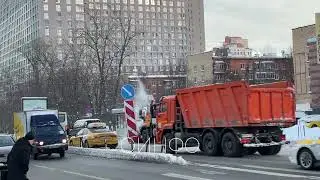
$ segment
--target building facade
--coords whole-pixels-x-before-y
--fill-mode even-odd
[[[312,55],[313,39],[315,36],[315,24],[296,28],[292,29],[293,49],[293,53],[294,75],[296,91],[296,97],[297,103],[311,103],[312,96],[311,95],[311,87],[310,64],[310,59],[311,59],[313,55]]]
[[[212,63],[213,51],[207,51],[209,52],[200,53],[188,56],[187,59],[188,64],[187,75],[187,86],[200,85],[211,84],[213,81],[212,76],[213,68]]]
[[[312,97],[311,104],[311,108],[317,111],[318,112],[320,112],[320,13],[316,13],[315,16],[315,31],[314,40],[316,40],[317,44],[318,45],[310,46],[309,48],[308,59],[310,66],[310,70],[311,84],[310,82]]]
[[[188,72],[187,76],[188,82],[188,86],[196,86],[209,84],[216,83],[222,83],[230,81],[244,80],[252,84],[258,84],[274,82],[279,81],[293,81],[293,70],[292,59],[291,57],[285,58],[275,57],[271,58],[265,57],[248,58],[244,57],[228,57],[214,56],[204,53],[197,55],[197,57],[188,58],[189,65],[188,66]],[[200,76],[200,82],[198,80]]]
[[[163,96],[169,95],[173,95],[174,94],[176,89],[185,88],[186,86],[186,75],[173,75],[175,76],[167,75],[147,75],[143,76],[128,76],[129,82],[135,86],[136,89],[138,86],[138,81],[141,81],[144,85],[147,94],[152,96],[153,97],[155,101],[159,101],[159,99]]]
[[[57,0],[53,1],[49,0],[30,1],[20,0],[0,0],[0,73],[9,72],[21,75],[22,79],[28,68],[28,63],[19,51],[19,47],[35,39],[40,38],[57,40],[57,44],[62,44],[64,39],[71,41],[74,36],[72,31],[75,27],[79,29],[84,28],[87,19],[85,15],[85,9],[97,9],[101,10],[103,15],[108,16],[111,10],[119,12],[125,17],[130,16],[134,25],[135,29],[143,29],[143,35],[139,36],[137,39],[131,56],[126,59],[123,66],[122,72],[128,75],[136,74],[137,79],[141,74],[162,75],[174,70],[174,74],[185,73],[186,59],[187,55],[205,51],[204,14],[203,0],[99,0]],[[58,53],[59,58],[63,56]]]

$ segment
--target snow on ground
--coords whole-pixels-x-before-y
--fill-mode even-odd
[[[178,153],[195,153],[200,151],[201,150],[197,147],[186,147],[182,148],[179,148],[177,152]],[[152,144],[151,142],[150,147],[148,150],[148,152],[157,153],[162,153],[161,150],[161,144]],[[122,139],[119,143],[118,149],[129,150],[131,150],[131,146],[125,138],[123,141]],[[146,151],[146,144],[145,144],[139,143],[141,144],[135,144],[134,143],[133,148],[135,152],[139,151],[144,152]]]
[[[286,136],[287,140],[292,141],[306,139],[319,139],[320,137],[320,128],[310,128],[306,127],[306,122],[315,121],[320,121],[320,115],[316,114],[314,115],[306,115],[302,117],[298,120],[298,124],[292,127],[283,129],[283,131]]]
[[[138,161],[148,162],[159,163],[165,163],[182,165],[186,165],[189,163],[181,157],[175,156],[170,154],[145,152],[132,152],[127,150],[119,149],[112,150],[110,149],[97,149],[87,148],[69,147],[68,153],[89,156],[101,157],[111,159],[127,160]]]

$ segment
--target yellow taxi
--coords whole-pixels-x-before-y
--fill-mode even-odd
[[[75,135],[70,138],[69,142],[70,146],[74,146],[87,148],[98,147],[108,147],[111,149],[115,149],[118,145],[118,137],[116,132],[114,132],[110,131],[107,127],[105,123],[97,122],[99,123],[90,123],[87,127],[82,129]]]
[[[310,121],[306,123],[306,127],[311,128],[316,128],[316,127],[320,128],[320,121]]]

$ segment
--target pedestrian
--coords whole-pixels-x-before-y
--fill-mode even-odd
[[[25,136],[25,137],[19,139],[14,145],[8,156],[7,160],[8,170],[7,180],[28,180],[27,175],[27,173],[29,169],[29,165],[30,157],[32,150],[32,145],[34,142],[35,137],[34,136],[33,132],[28,132]]]

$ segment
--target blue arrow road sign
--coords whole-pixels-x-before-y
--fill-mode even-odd
[[[131,99],[135,96],[135,92],[134,88],[131,84],[128,84],[124,85],[121,89],[121,96],[124,97],[122,98],[126,100]]]

